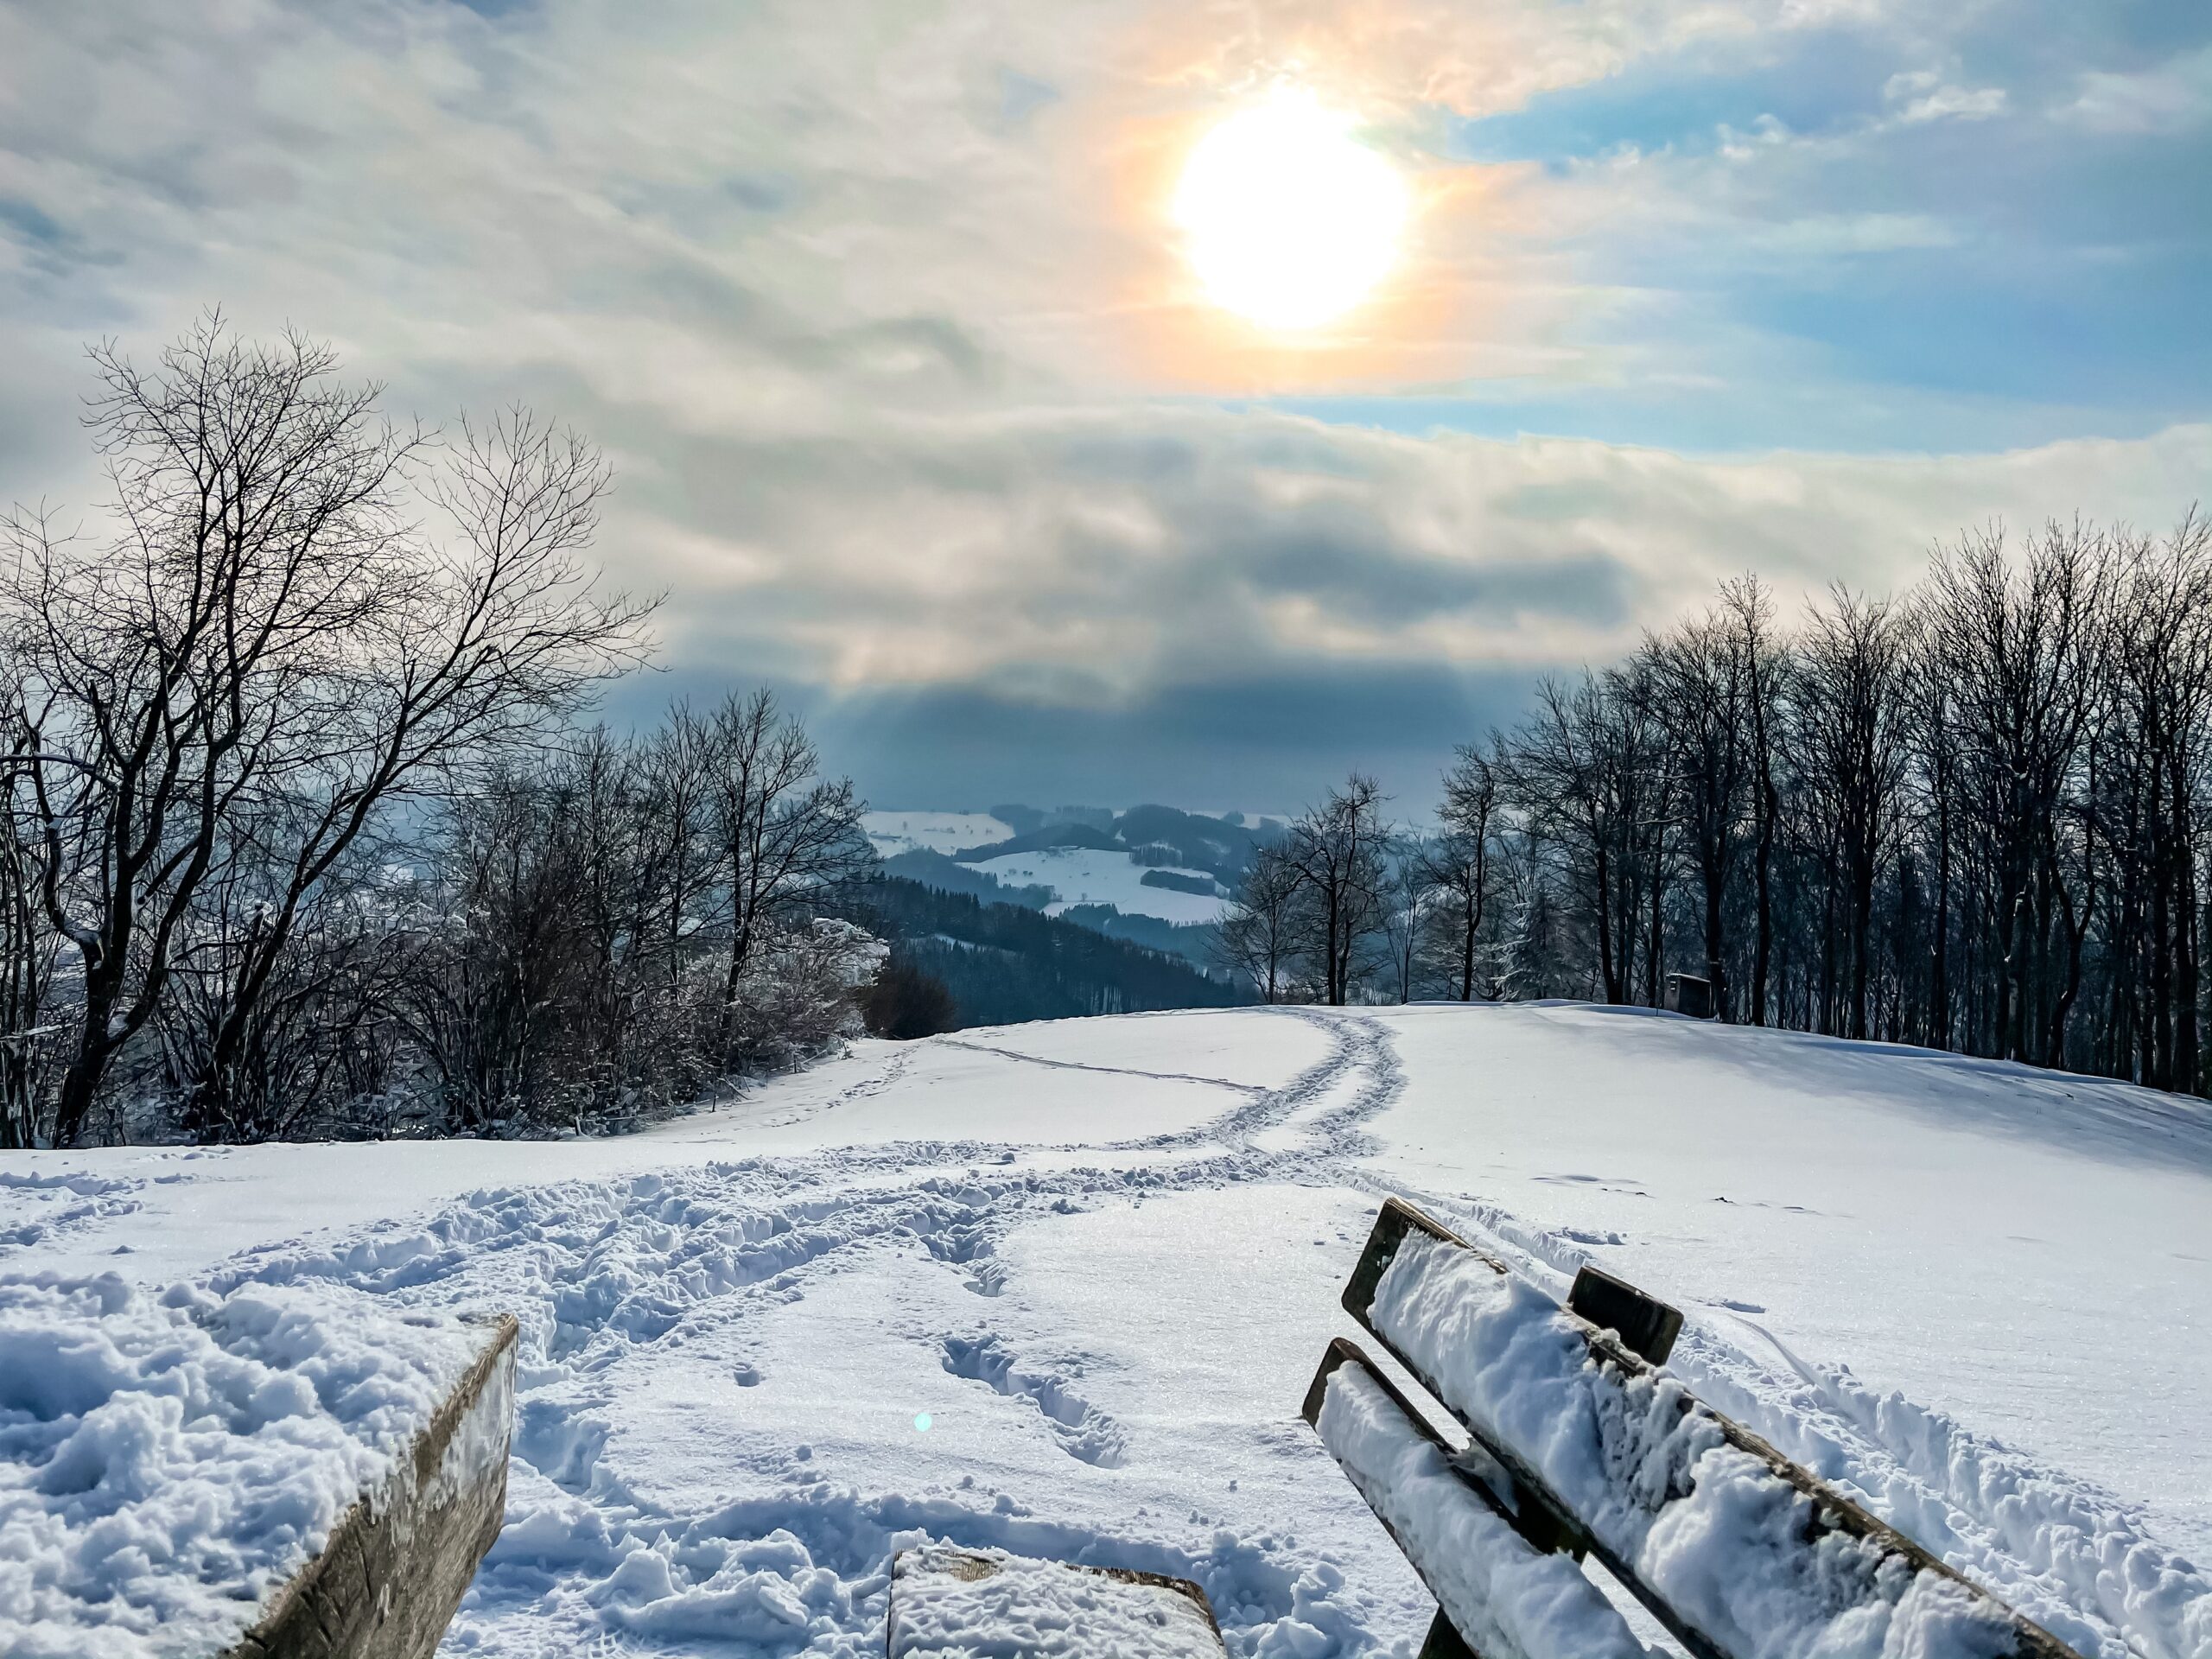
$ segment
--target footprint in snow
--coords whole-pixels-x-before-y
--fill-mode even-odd
[[[984,1384],[1003,1396],[1025,1400],[1036,1409],[1065,1452],[1078,1459],[1102,1467],[1120,1467],[1126,1451],[1126,1435],[1117,1421],[1074,1392],[1063,1376],[1019,1366],[1013,1353],[993,1334],[969,1338],[947,1337],[942,1339],[942,1365],[948,1373]]]

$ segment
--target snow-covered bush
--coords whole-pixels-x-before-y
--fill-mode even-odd
[[[748,1070],[783,1070],[824,1052],[838,1041],[861,1034],[863,1027],[858,994],[874,981],[889,954],[887,946],[850,921],[821,918],[782,931],[760,952],[729,1005],[731,1059]]]

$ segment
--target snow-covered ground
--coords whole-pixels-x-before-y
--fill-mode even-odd
[[[969,867],[1010,887],[1040,885],[1052,887],[1058,900],[1046,910],[1055,914],[1075,904],[1111,904],[1126,914],[1152,916],[1176,924],[1211,923],[1218,919],[1227,903],[1217,896],[1143,884],[1149,868],[1134,862],[1126,852],[1068,847],[1004,855],[973,862]],[[1172,870],[1166,873],[1211,882],[1205,871]]]
[[[1015,833],[1010,826],[989,814],[968,812],[880,810],[863,813],[861,825],[879,854],[886,857],[920,849],[948,855],[967,849],[992,844],[1010,838]]]
[[[2212,1111],[2124,1086],[1921,1053],[1567,1005],[1344,1012],[1248,1009],[1031,1025],[860,1050],[720,1111],[621,1141],[0,1154],[0,1271],[116,1272],[153,1287],[345,1288],[410,1311],[511,1309],[524,1324],[509,1523],[447,1641],[448,1653],[880,1653],[892,1551],[925,1540],[1193,1577],[1207,1587],[1234,1652],[1303,1658],[1413,1650],[1430,1605],[1393,1546],[1296,1411],[1328,1336],[1351,1329],[1335,1300],[1383,1192],[1402,1192],[1557,1290],[1589,1258],[1686,1308],[1674,1366],[1696,1388],[2098,1659],[2211,1656],[2212,1471]]]

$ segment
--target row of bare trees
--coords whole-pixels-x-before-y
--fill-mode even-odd
[[[1753,578],[1725,584],[1710,609],[1648,639],[1626,662],[1542,684],[1524,721],[1459,753],[1430,834],[1390,830],[1370,785],[1335,792],[1255,868],[1224,928],[1224,950],[1267,996],[1581,997],[1656,1005],[1670,971],[1709,980],[1724,1019],[1916,1043],[2204,1091],[2205,878],[2212,769],[2212,526],[2193,514],[2168,535],[2053,524],[2015,546],[1993,530],[1938,550],[1923,582],[1892,600],[1834,588],[1785,626],[1771,594]],[[1358,850],[1350,906],[1326,901],[1328,861],[1293,849],[1318,842]],[[1351,918],[1352,942],[1325,925],[1331,912]]]
[[[598,592],[583,562],[609,475],[590,444],[518,409],[447,439],[380,418],[378,387],[342,381],[330,350],[302,337],[251,343],[211,315],[148,369],[104,346],[86,418],[111,492],[98,530],[65,533],[45,511],[10,516],[0,579],[0,1146],[67,1145],[149,1129],[220,1141],[391,1125],[467,1130],[631,1113],[822,1026],[768,991],[770,962],[811,998],[847,972],[861,941],[812,925],[805,896],[865,860],[850,787],[822,779],[812,746],[764,693],[624,743],[574,725],[598,688],[641,659],[649,606]]]
[[[388,1097],[409,1116],[367,1125],[379,1134],[433,1123],[479,1133],[518,1128],[603,1128],[662,1114],[709,1095],[731,1075],[785,1068],[858,1029],[856,995],[874,977],[885,948],[856,926],[823,916],[875,868],[849,783],[824,778],[805,732],[764,692],[733,696],[703,716],[679,705],[658,729],[624,740],[596,728],[527,755],[511,756],[439,808],[404,873],[394,875],[373,907],[387,979],[382,996],[351,1006],[315,1039],[383,1027],[409,1070],[389,1096],[350,1080],[327,1101],[338,1115]],[[308,1110],[312,1097],[296,1087],[280,1097],[288,1112]]]

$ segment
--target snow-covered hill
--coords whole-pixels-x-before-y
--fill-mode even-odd
[[[1227,901],[1217,891],[1193,892],[1189,887],[1214,886],[1206,872],[1171,868],[1160,870],[1135,864],[1127,852],[1069,847],[1039,849],[972,861],[972,868],[1007,887],[1045,886],[1052,888],[1057,901],[1047,906],[1047,913],[1059,914],[1077,905],[1109,904],[1125,914],[1153,916],[1174,924],[1211,923],[1218,920]],[[1160,877],[1180,877],[1185,887],[1166,886]]]
[[[888,857],[916,850],[948,855],[964,849],[996,842],[1014,836],[1014,828],[984,812],[890,810],[863,813],[861,827],[880,855]]]
[[[890,872],[944,889],[1043,906],[1056,914],[1075,910],[1077,921],[1096,925],[1082,907],[1109,906],[1120,917],[1146,918],[1187,928],[1217,921],[1236,880],[1248,868],[1258,838],[1280,832],[1280,823],[1234,813],[1211,817],[1158,805],[1140,805],[1122,811],[1070,807],[1051,814],[1017,805],[994,809],[997,814],[910,810],[873,811],[863,816],[863,827]],[[1179,948],[1163,940],[1147,938],[1157,947]]]
[[[1353,1012],[1236,1010],[1009,1027],[860,1052],[762,1090],[739,1108],[619,1141],[303,1147],[0,1155],[1,1271],[115,1272],[141,1281],[347,1286],[408,1308],[509,1308],[523,1319],[524,1352],[509,1522],[446,1645],[454,1654],[879,1652],[889,1552],[919,1535],[1190,1575],[1206,1584],[1235,1651],[1276,1656],[1410,1652],[1428,1611],[1411,1573],[1295,1414],[1381,1194],[1402,1191],[1558,1287],[1591,1258],[1688,1310],[1675,1365],[1698,1388],[2092,1655],[2207,1659],[2211,1639],[2212,1458],[2212,1112],[2125,1086],[1923,1053],[1567,1005]]]

